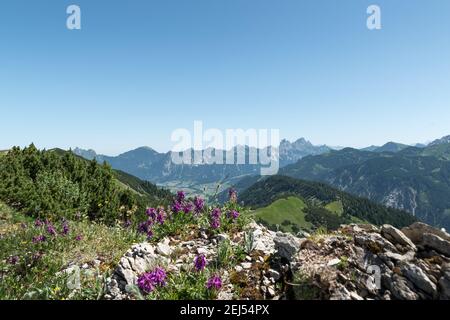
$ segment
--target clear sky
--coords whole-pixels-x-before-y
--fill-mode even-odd
[[[450,0],[415,0],[401,1],[385,0],[144,0],[70,0],[2,0],[0,7],[0,150],[33,142],[39,147],[90,147],[101,153],[114,154],[143,145],[165,152],[173,145],[169,137],[176,128],[192,129],[194,120],[202,120],[207,128],[280,129],[280,137],[292,140],[303,136],[315,143],[360,147],[394,140],[405,143],[422,142],[450,134]],[[382,31],[369,31],[366,26],[366,8],[372,4],[380,5],[382,12]],[[66,28],[66,7],[71,4],[80,5],[82,13],[82,30],[71,31]]]

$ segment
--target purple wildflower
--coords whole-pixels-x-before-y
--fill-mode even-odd
[[[81,235],[77,235],[75,238],[76,241],[81,241],[83,238],[83,236]]]
[[[148,208],[146,212],[147,216],[154,221],[155,219],[156,221],[157,214],[157,210],[154,208]]]
[[[214,218],[211,220],[211,224],[210,225],[212,229],[216,229],[220,228],[220,222],[219,218]]]
[[[34,225],[36,227],[40,227],[44,224],[40,219],[36,219]]]
[[[158,213],[156,219],[157,222],[161,224],[164,224],[166,218],[166,214],[163,208],[159,208]]]
[[[176,201],[172,204],[172,212],[177,213],[181,211],[182,211],[182,204],[180,202]]]
[[[47,232],[52,236],[56,236],[57,233],[55,228],[54,227],[51,223],[47,223]]]
[[[230,202],[234,203],[237,202],[237,191],[235,189],[231,188],[230,187],[228,194],[229,194],[229,198]]]
[[[222,286],[222,281],[220,277],[216,275],[213,275],[207,282],[206,287],[211,290],[219,290]]]
[[[189,202],[187,202],[183,204],[182,208],[184,213],[186,214],[190,213],[193,209],[193,204]]]
[[[240,213],[238,211],[234,210],[233,209],[230,213],[229,211],[229,216],[230,218],[235,220],[239,217]]]
[[[203,271],[207,264],[207,261],[205,255],[201,254],[194,258],[194,266],[197,271]]]
[[[12,265],[14,265],[18,263],[19,259],[19,257],[17,256],[12,256],[8,258],[8,262]]]
[[[186,194],[185,196],[185,192],[181,191],[178,191],[177,194],[177,200],[178,202],[182,202],[185,198]]]
[[[141,291],[147,294],[151,293],[154,289],[154,284],[152,278],[150,277],[150,273],[145,273],[138,277],[137,284]]]
[[[148,221],[141,222],[138,226],[138,231],[141,233],[148,233],[151,229],[152,224],[153,224],[152,220],[146,220]]]
[[[199,197],[195,197],[194,200],[194,204],[195,210],[194,208],[195,213],[199,214],[202,211],[204,207],[204,201],[203,199]]]
[[[41,235],[37,236],[33,237],[32,243],[33,242],[35,244],[46,241],[46,237],[44,235]]]
[[[68,235],[68,234],[70,230],[69,226],[67,221],[64,221],[63,223],[62,234],[64,235]]]
[[[167,276],[165,271],[161,268],[155,268],[152,272],[148,272],[143,274],[138,277],[137,283],[139,288],[146,294],[148,294],[152,292],[157,286],[161,287],[166,285],[166,281],[165,281]]]
[[[211,215],[211,228],[214,229],[218,229],[220,226],[220,222],[221,210],[218,208],[216,208],[212,210]]]
[[[218,208],[215,208],[211,213],[212,218],[218,218],[216,219],[220,218],[221,212],[222,211]]]
[[[167,277],[165,270],[161,268],[157,267],[152,273],[151,271],[151,276],[155,284],[162,287],[166,285],[166,281],[165,281]]]

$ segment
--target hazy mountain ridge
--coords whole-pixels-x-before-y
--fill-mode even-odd
[[[200,189],[205,185],[209,184],[226,183],[231,183],[249,175],[256,175],[260,174],[261,165],[257,164],[249,164],[248,160],[250,152],[270,154],[267,148],[260,150],[252,147],[244,146],[237,146],[232,149],[235,155],[233,164],[206,164],[200,165],[194,162],[186,164],[173,164],[172,159],[171,152],[164,153],[160,153],[148,147],[142,147],[124,153],[114,157],[98,154],[93,150],[84,150],[76,147],[73,152],[78,155],[87,159],[95,159],[100,162],[106,161],[115,169],[121,170],[145,180],[148,180],[161,185],[176,188],[182,187],[187,188],[192,187]],[[310,142],[302,138],[291,143],[287,140],[282,140],[278,149],[279,155],[279,166],[284,166],[295,162],[307,155],[316,155],[328,152],[332,149],[326,146],[315,146]],[[205,163],[210,163],[210,155],[223,154],[223,163],[226,163],[226,155],[227,151],[210,148],[199,152],[204,156]],[[237,162],[237,154],[245,154],[245,164],[241,164]],[[192,159],[194,159],[194,153],[199,151],[187,150],[192,153]]]
[[[399,152],[411,146],[394,142],[388,142],[382,146],[375,149],[374,152]]]
[[[383,152],[379,153],[350,149],[334,151],[324,155],[306,157],[293,164],[281,169],[280,174],[297,178],[323,182],[353,194],[367,198],[391,207],[408,211],[427,223],[443,227],[450,228],[450,163],[450,143],[445,139],[440,139],[424,148],[409,147],[397,152]]]
[[[439,139],[437,139],[430,143],[428,146],[433,146],[445,144],[450,144],[450,135],[446,135],[448,136],[445,136]]]

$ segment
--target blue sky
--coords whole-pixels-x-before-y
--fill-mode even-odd
[[[359,0],[140,0],[126,1],[42,0],[38,1],[6,0],[0,4],[0,149],[33,143],[42,148],[80,146],[113,155],[144,144],[165,152],[172,146],[169,135],[177,128],[192,129],[194,120],[203,120],[205,128],[279,128],[281,137],[292,140],[303,136],[315,143],[361,147],[393,140],[406,143],[424,142],[450,133],[450,2],[446,0],[373,1]],[[72,31],[66,29],[66,7],[77,3],[82,9],[82,30]],[[382,31],[371,31],[366,28],[366,8],[377,3],[382,9]]]

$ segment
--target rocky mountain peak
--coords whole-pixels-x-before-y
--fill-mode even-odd
[[[306,148],[310,148],[314,147],[313,144],[304,138],[300,138],[295,141],[291,143],[289,140],[285,139],[283,139],[280,143],[280,149],[288,150],[290,149],[303,150]]]
[[[97,153],[94,150],[90,149],[87,150],[76,147],[76,148],[72,150],[73,153],[86,159],[91,160],[97,157]]]
[[[443,137],[439,139],[435,140],[428,145],[429,146],[433,146],[443,144],[450,144],[450,135]]]

